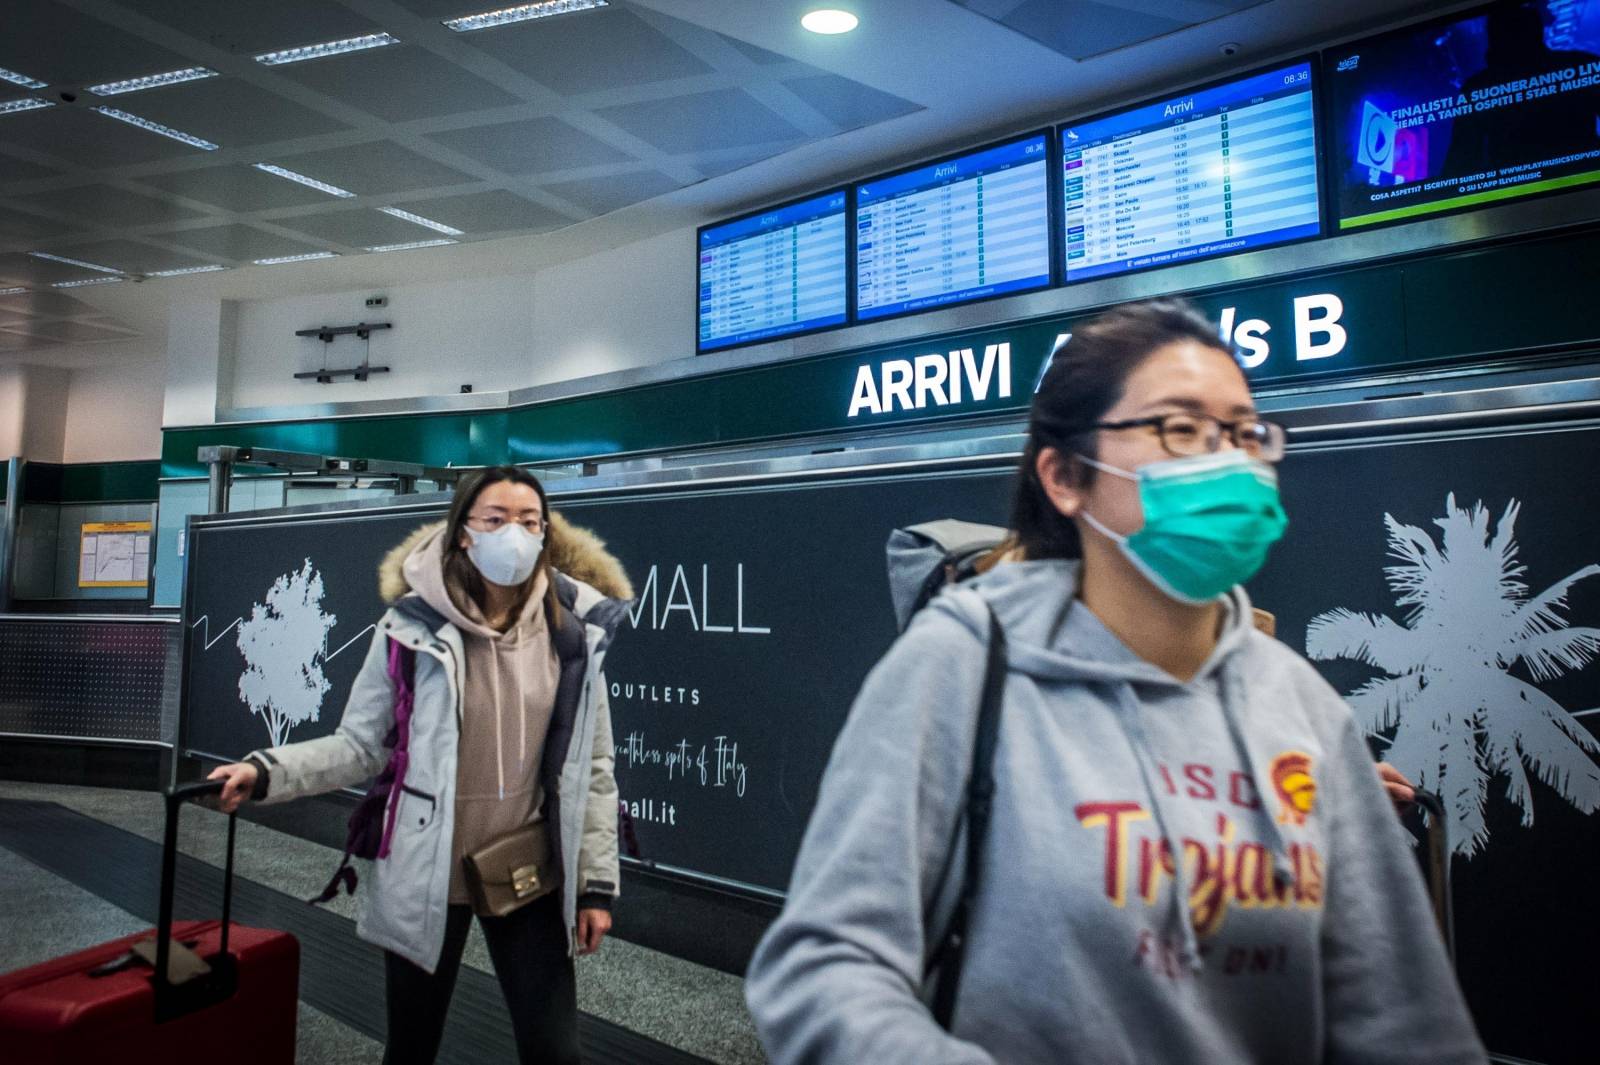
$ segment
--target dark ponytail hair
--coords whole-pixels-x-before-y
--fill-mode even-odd
[[[1064,455],[1079,454],[1098,457],[1094,427],[1120,401],[1130,376],[1155,351],[1175,342],[1192,341],[1233,358],[1234,352],[1220,337],[1217,329],[1184,299],[1160,299],[1114,307],[1073,331],[1070,339],[1055,351],[1030,408],[1028,439],[1021,461],[1012,519],[1016,543],[1026,559],[1080,558],[1081,544],[1076,525],[1054,508],[1036,472],[1038,455],[1045,447],[1053,447]],[[1080,463],[1073,466],[1082,486],[1092,483],[1095,470]]]
[[[519,467],[505,465],[482,469],[467,475],[457,485],[447,519],[442,552],[442,564],[446,589],[459,609],[466,605],[463,599],[470,600],[482,612],[485,608],[485,582],[465,550],[460,546],[469,513],[483,490],[494,483],[508,482],[532,487],[539,499],[544,520],[544,548],[533,572],[520,588],[511,612],[512,618],[519,617],[541,574],[549,575],[554,533],[551,524],[552,517],[546,492],[542,484],[534,475]],[[545,600],[547,616],[553,619],[558,617],[555,583],[553,577],[547,581]]]

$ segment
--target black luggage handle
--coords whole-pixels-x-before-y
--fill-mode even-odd
[[[236,976],[229,951],[229,939],[237,814],[229,813],[224,880],[220,950],[211,963],[212,972],[205,977],[174,985],[170,979],[170,970],[179,813],[184,802],[220,794],[226,782],[222,780],[205,780],[177,785],[165,793],[165,825],[162,859],[154,982],[157,1022],[195,1011],[231,995],[236,985]]]
[[[1427,885],[1438,925],[1452,962],[1455,956],[1451,878],[1451,856],[1448,839],[1448,820],[1442,799],[1438,794],[1419,788],[1413,788],[1415,803],[1426,813],[1428,822],[1426,836],[1427,858]]]

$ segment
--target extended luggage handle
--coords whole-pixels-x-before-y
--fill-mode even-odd
[[[235,982],[229,949],[235,844],[237,820],[236,813],[229,813],[219,954],[209,966],[181,945],[175,946],[189,957],[184,959],[185,979],[173,981],[171,969],[175,945],[172,936],[179,812],[185,802],[221,793],[225,784],[221,779],[179,784],[165,793],[165,819],[158,921],[156,934],[154,982],[157,1020],[165,1020],[197,1010],[232,994]]]
[[[1455,956],[1451,878],[1451,856],[1448,838],[1448,821],[1442,798],[1438,794],[1419,788],[1413,788],[1415,802],[1427,815],[1426,845],[1427,849],[1427,886],[1440,931],[1452,961]]]

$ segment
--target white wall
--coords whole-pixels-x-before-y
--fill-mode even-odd
[[[37,462],[58,463],[62,461],[70,372],[64,369],[24,364],[0,367],[0,459],[18,455]]]
[[[218,404],[225,408],[272,407],[457,394],[462,384],[471,384],[475,393],[520,388],[528,384],[536,278],[530,274],[495,277],[444,281],[261,301],[240,301],[232,384]],[[365,359],[392,369],[363,383],[342,378],[329,385],[292,378],[295,372],[356,366]],[[370,344],[352,336],[338,337],[331,343],[293,335],[298,330],[363,322],[392,322],[393,329],[371,333]],[[388,306],[368,309],[363,301],[372,295],[388,296]]]
[[[162,417],[163,424],[172,426],[199,425],[214,423],[219,400],[231,387],[237,325],[237,303],[225,300],[197,298],[174,301],[169,307],[165,369],[165,390]]]
[[[68,463],[101,462],[151,459],[160,457],[164,389],[164,356],[158,351],[139,362],[121,363],[113,367],[79,368],[72,373],[68,396],[62,461]]]
[[[22,454],[23,430],[25,422],[26,382],[25,368],[18,365],[0,366],[0,461]]]
[[[534,291],[534,344],[529,376],[522,386],[539,385],[693,356],[696,321],[695,230],[678,230],[540,271]]]

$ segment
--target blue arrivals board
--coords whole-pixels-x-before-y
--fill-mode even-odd
[[[1043,133],[856,185],[856,280],[857,318],[863,321],[1050,285],[1047,135]]]
[[[843,189],[755,215],[699,230],[698,350],[703,352],[844,324],[846,317],[846,203]]]
[[[1071,282],[1315,237],[1321,234],[1317,133],[1311,63],[1307,61],[1061,127],[1066,282]]]

